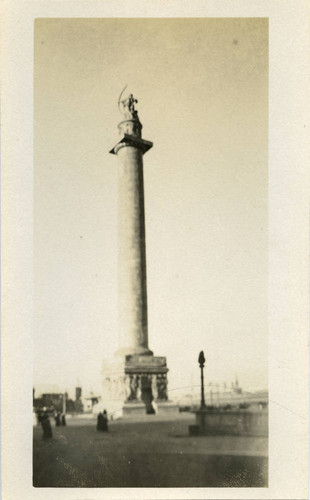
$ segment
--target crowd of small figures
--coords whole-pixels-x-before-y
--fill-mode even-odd
[[[66,426],[66,418],[65,414],[56,409],[52,415],[48,411],[45,406],[42,411],[38,411],[37,416],[38,420],[38,424],[40,424],[42,428],[43,432],[43,439],[47,439],[52,438],[53,435],[52,428],[50,419],[53,415],[55,422],[56,427],[62,426]],[[97,417],[97,430],[99,431],[108,432],[108,418],[106,409],[105,411],[100,411]]]

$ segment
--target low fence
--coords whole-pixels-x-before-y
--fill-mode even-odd
[[[195,412],[196,414],[196,425],[189,427],[190,434],[217,435],[225,434],[238,435],[268,436],[268,410],[254,411],[239,410],[231,411],[203,410],[199,410]]]

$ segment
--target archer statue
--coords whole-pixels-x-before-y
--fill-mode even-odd
[[[121,100],[122,95],[127,87],[127,84],[121,93],[118,102],[119,109],[122,114],[126,117],[128,118],[128,117],[137,119],[138,117],[138,113],[136,109],[135,108],[135,104],[138,103],[138,100],[134,98],[133,94],[131,94],[125,99]]]

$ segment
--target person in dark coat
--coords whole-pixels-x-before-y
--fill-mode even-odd
[[[66,418],[65,413],[62,413],[61,420],[61,424],[64,426],[66,426]]]
[[[97,420],[97,429],[98,431],[102,431],[103,423],[104,419],[103,414],[101,411],[98,413]]]
[[[58,410],[59,411],[55,412],[55,418],[54,416],[55,420],[56,426],[60,426],[61,425],[61,421],[60,416],[61,418],[61,412]]]
[[[102,431],[103,431],[107,432],[108,430],[108,419],[107,412],[105,409],[103,413],[102,427]]]
[[[48,414],[45,407],[43,408],[43,412],[40,417],[40,422],[42,427],[43,433],[43,439],[53,438],[52,437],[52,430]]]
[[[38,412],[38,425],[42,424],[41,423],[41,419],[43,412],[43,411],[39,409]]]

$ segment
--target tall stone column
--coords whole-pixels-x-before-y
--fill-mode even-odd
[[[155,412],[154,404],[158,411],[176,411],[176,406],[167,400],[167,366],[166,357],[154,356],[148,345],[147,294],[144,197],[143,172],[143,156],[154,144],[141,138],[142,126],[135,108],[136,99],[132,95],[118,103],[124,119],[118,125],[120,140],[110,152],[118,157],[118,237],[119,255],[118,260],[119,278],[119,348],[113,359],[105,360],[103,364],[103,400],[110,412],[117,411],[122,406],[122,416]]]
[[[139,120],[137,112],[134,108],[134,98],[130,96],[124,110],[124,119],[118,126],[121,139],[110,152],[118,156],[118,234],[119,254],[118,258],[119,280],[119,354],[152,354],[148,347],[147,300],[145,233],[143,162],[143,154],[152,147],[152,143],[141,139],[141,132],[142,126]]]

